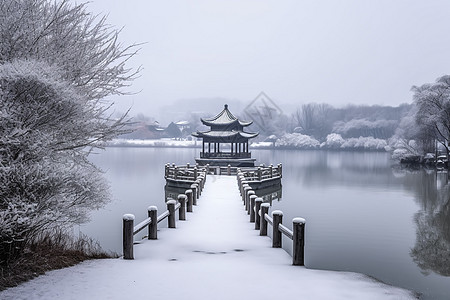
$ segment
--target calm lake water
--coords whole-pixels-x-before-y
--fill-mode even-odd
[[[422,170],[413,171],[393,167],[387,153],[352,152],[253,150],[252,154],[259,163],[283,163],[282,198],[272,202],[272,208],[284,211],[284,222],[288,227],[291,219],[298,216],[307,219],[305,259],[307,268],[361,272],[374,277],[384,282],[416,291],[422,294],[422,299],[450,299],[450,227],[450,190],[446,173]],[[153,148],[109,148],[104,152],[93,156],[92,160],[105,171],[112,188],[113,201],[103,210],[94,212],[90,223],[80,227],[80,231],[98,240],[103,248],[121,253],[122,214],[134,213],[138,222],[145,219],[148,205],[156,205],[160,211],[165,210],[164,195],[164,164],[168,162],[178,164],[193,163],[199,149]],[[288,240],[283,240],[288,252],[290,247]]]

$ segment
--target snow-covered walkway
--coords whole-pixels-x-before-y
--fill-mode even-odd
[[[254,230],[254,224],[250,223],[240,199],[235,177],[219,176],[209,176],[203,192],[193,213],[187,213],[187,221],[177,221],[177,229],[161,229],[158,233],[158,240],[154,241],[145,240],[134,248],[135,260],[112,259],[89,261],[73,267],[54,271],[19,286],[0,293],[0,299],[177,299],[331,299],[415,299],[414,295],[408,291],[382,284],[360,274],[312,270],[291,265],[291,258],[284,250],[271,248],[271,238],[259,236],[259,231]]]

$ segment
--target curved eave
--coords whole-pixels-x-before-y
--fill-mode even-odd
[[[244,127],[247,126],[251,125],[253,122],[254,121],[243,121],[239,120],[240,125]]]

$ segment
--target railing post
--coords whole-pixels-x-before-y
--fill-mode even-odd
[[[198,179],[193,183],[197,184],[198,187],[197,192],[198,196],[197,194],[197,198],[199,198],[202,192],[202,186],[201,181],[202,180]]]
[[[181,205],[179,209],[179,220],[186,220],[186,206],[187,196],[183,194],[179,194],[181,195],[178,195],[178,201]]]
[[[169,174],[169,164],[166,164],[165,167],[165,178],[167,178]]]
[[[188,162],[186,165],[186,169],[188,170],[190,168],[190,164]]]
[[[197,178],[197,171],[198,173],[197,167],[194,167],[194,182]]]
[[[187,212],[193,212],[193,191],[190,189],[186,190],[185,193],[186,195],[188,200],[187,201]]]
[[[157,239],[157,207],[155,206],[151,206],[149,207],[148,208],[148,217],[151,218],[151,221],[148,226],[148,239],[155,240]]]
[[[271,178],[273,178],[273,167],[272,163],[269,167],[270,177]]]
[[[123,215],[123,247],[124,259],[134,259],[133,250],[133,240],[134,222],[135,216],[131,214],[127,214]]]
[[[227,175],[230,176],[231,174],[231,166],[232,165],[228,164],[227,169]]]
[[[273,224],[272,245],[273,248],[281,248],[282,246],[282,234],[280,230],[279,229],[279,224],[282,224],[283,213],[278,210],[276,210],[272,212]]]
[[[193,192],[192,194],[193,196],[193,205],[197,205],[197,190],[198,186],[196,184],[192,184],[190,187]]]
[[[263,199],[258,197],[258,198],[255,199],[255,230],[259,230],[260,228],[260,214],[261,204],[263,203]]]
[[[255,201],[257,198],[257,196],[255,195],[251,195],[250,198],[250,222],[253,223],[255,222]]]
[[[260,227],[260,236],[267,236],[267,232],[268,222],[266,221],[264,216],[268,213],[269,209],[269,203],[263,203],[261,204],[261,208]]]
[[[178,168],[176,165],[174,168],[174,179],[177,179],[178,172]]]
[[[306,223],[305,219],[301,218],[294,218],[293,221],[293,265],[304,266],[304,254],[305,234],[305,223]]]
[[[246,205],[247,214],[250,215],[250,197],[255,194],[254,190],[250,190],[247,192]]]
[[[206,171],[208,175],[209,173],[209,164],[206,165]]]
[[[258,167],[257,171],[258,181],[261,181],[262,179],[262,171],[261,167]]]
[[[168,221],[168,228],[176,228],[175,211],[176,201],[173,199],[171,199],[167,201],[167,208],[169,212]]]
[[[282,165],[280,162],[278,165],[278,172],[281,179],[282,176]]]
[[[244,204],[247,208],[247,194],[249,190],[250,192],[251,188],[247,183],[247,185],[243,187],[242,199],[244,203]]]

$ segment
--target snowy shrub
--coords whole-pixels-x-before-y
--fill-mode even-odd
[[[358,138],[352,138],[346,139],[344,143],[341,146],[342,149],[346,149],[373,150],[379,150],[377,151],[385,150],[387,146],[387,144],[386,140],[382,139],[378,139],[371,137],[360,137]]]
[[[278,147],[290,147],[304,149],[314,149],[319,147],[320,145],[319,141],[310,136],[301,134],[299,133],[285,133],[284,135],[275,142],[275,146]]]
[[[326,141],[323,143],[322,143],[320,147],[322,148],[331,149],[339,149],[345,141],[340,134],[332,133],[328,135],[327,134]]]

